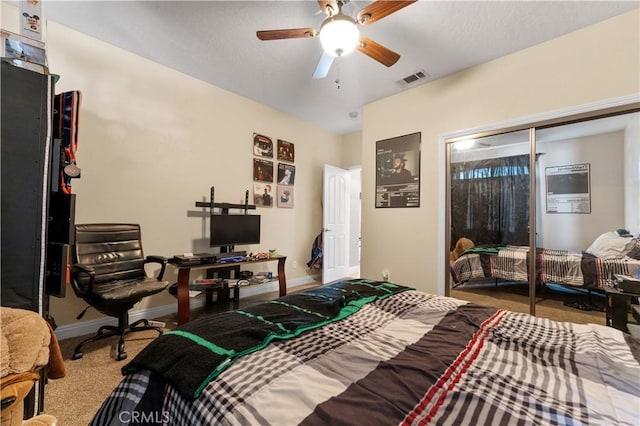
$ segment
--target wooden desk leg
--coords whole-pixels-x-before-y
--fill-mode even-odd
[[[283,257],[278,260],[278,269],[279,291],[279,296],[281,297],[286,295],[287,293],[286,279],[285,272],[285,263],[286,257]]]
[[[177,288],[178,308],[178,325],[181,325],[190,321],[190,317],[189,282],[190,269],[186,268],[180,268],[178,274]]]

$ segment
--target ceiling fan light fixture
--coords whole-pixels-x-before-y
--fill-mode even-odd
[[[334,56],[343,56],[348,54],[355,50],[359,40],[359,31],[354,19],[341,13],[327,19],[323,24],[320,30],[320,41],[325,52]]]
[[[454,143],[453,146],[457,151],[461,151],[468,150],[474,147],[476,143],[476,139],[468,139],[457,142]]]

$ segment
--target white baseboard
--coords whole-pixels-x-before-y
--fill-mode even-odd
[[[58,340],[97,333],[98,328],[105,325],[117,325],[117,319],[113,317],[105,317],[80,322],[72,324],[63,325],[56,328],[55,333]],[[130,323],[144,318],[151,319],[166,316],[177,312],[177,300],[176,303],[130,311],[129,316]],[[277,280],[264,284],[245,287],[241,287],[240,292],[240,298],[244,298],[270,292],[278,291],[279,288]],[[293,279],[287,281],[287,288],[295,287],[308,284],[317,281],[321,281],[321,276],[310,276]],[[190,305],[190,309],[196,309],[204,306],[204,300],[201,298],[192,298]]]

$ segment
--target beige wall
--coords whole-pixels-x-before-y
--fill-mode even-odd
[[[444,256],[441,266],[438,261],[439,241],[439,224],[446,207],[440,203],[445,183],[440,180],[442,167],[440,137],[445,134],[595,102],[640,92],[640,59],[639,16],[637,10],[550,41],[365,106],[363,115],[362,214],[362,277],[380,278],[382,270],[389,270],[391,280],[431,292],[438,292],[438,273],[444,271]],[[420,208],[378,209],[374,208],[375,168],[375,141],[414,132],[422,132]]]
[[[295,143],[295,205],[293,209],[261,208],[256,212],[262,215],[262,244],[237,248],[257,252],[274,248],[288,256],[286,273],[289,280],[308,278],[306,267],[312,243],[321,224],[322,167],[324,163],[341,164],[341,137],[288,116],[268,107],[205,83],[49,21],[46,36],[50,71],[61,76],[55,91],[80,90],[83,95],[80,115],[78,164],[82,169],[82,177],[72,182],[77,198],[76,223],[101,222],[134,222],[142,225],[145,254],[173,255],[179,253],[200,251],[207,248],[208,221],[202,218],[203,209],[194,207],[196,201],[208,200],[210,185],[216,187],[216,201],[242,203],[247,188],[252,196],[252,132],[258,132],[276,139],[280,138]],[[85,305],[70,292],[65,299],[51,298],[51,311],[59,325],[77,322],[75,317]],[[175,303],[175,299],[165,293],[142,301],[135,309]],[[168,268],[168,280],[176,280],[174,268]],[[91,309],[84,320],[101,317]],[[253,270],[266,270],[270,264],[259,264]]]
[[[360,166],[362,163],[362,132],[355,132],[342,137],[342,153],[341,151],[342,158],[340,167],[345,168],[356,166]]]

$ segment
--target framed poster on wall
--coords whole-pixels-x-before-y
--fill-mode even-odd
[[[255,133],[253,135],[253,147],[254,155],[261,157],[273,158],[273,142],[269,137]]]
[[[271,161],[254,158],[253,161],[253,177],[254,181],[267,182],[273,182],[274,168],[273,162]]]
[[[268,183],[254,183],[254,205],[261,207],[273,207],[273,185]]]
[[[580,164],[550,167],[545,167],[546,187],[546,212],[549,214],[568,213],[579,214],[591,214],[590,185],[590,163],[584,164]]]
[[[295,179],[295,166],[290,164],[278,163],[277,180],[279,184],[288,185],[294,185]]]
[[[295,161],[295,149],[293,143],[278,139],[277,144],[278,155],[277,156],[278,160],[282,161],[293,162]]]
[[[294,204],[294,188],[290,186],[278,185],[277,188],[277,207],[282,208],[293,208]]]
[[[420,165],[421,133],[417,132],[376,142],[376,189],[375,208],[399,207],[420,207]]]

